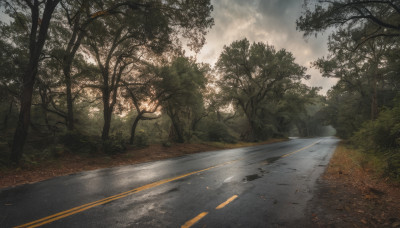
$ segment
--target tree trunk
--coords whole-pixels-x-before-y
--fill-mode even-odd
[[[19,117],[13,140],[13,144],[12,149],[11,156],[10,158],[12,162],[18,164],[22,156],[23,150],[30,124],[30,118],[31,104],[33,91],[34,79],[37,73],[37,64],[30,63],[28,69],[25,74],[23,82],[23,86],[21,98],[21,105],[20,110]]]
[[[131,134],[129,143],[132,145],[134,141],[136,126],[137,128],[138,123],[140,120],[143,114],[141,111],[136,117],[132,125],[131,130]]]
[[[377,77],[375,74],[373,84],[373,93],[371,101],[371,119],[374,120],[377,118],[378,113],[378,109],[377,94]]]
[[[73,130],[74,128],[74,114],[73,107],[72,88],[71,71],[73,59],[74,59],[75,55],[79,48],[82,40],[84,36],[84,32],[83,30],[79,31],[79,26],[76,25],[79,23],[80,14],[79,14],[76,19],[76,24],[74,27],[73,35],[70,40],[70,41],[66,50],[66,53],[63,59],[63,65],[64,63],[63,71],[65,79],[67,99],[67,126],[68,130]]]
[[[74,122],[73,107],[72,90],[71,79],[70,70],[68,69],[66,72],[64,69],[64,74],[66,87],[67,101],[67,128],[70,132],[71,131],[74,129]],[[67,66],[70,68],[72,66]]]
[[[31,17],[32,21],[29,39],[29,62],[24,73],[21,100],[21,105],[17,127],[15,131],[10,159],[14,163],[18,164],[23,152],[23,148],[25,143],[30,123],[30,116],[33,88],[38,69],[39,59],[41,53],[47,37],[47,33],[52,15],[55,8],[61,0],[46,0],[45,6],[41,20],[41,24],[39,26],[39,1],[34,1],[31,5]]]
[[[183,133],[178,123],[175,118],[171,117],[172,123],[172,128],[173,126],[172,130],[173,130],[172,132],[173,140],[178,143],[184,143],[184,140]]]
[[[108,139],[109,138],[109,134],[111,123],[111,114],[112,110],[110,110],[108,103],[105,103],[104,106],[103,114],[104,118],[104,123],[102,131],[102,140],[104,141]]]

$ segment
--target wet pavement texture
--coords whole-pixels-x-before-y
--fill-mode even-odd
[[[288,141],[266,145],[200,153],[160,161],[78,173],[22,186],[0,190],[0,227],[11,227],[28,223],[61,212],[156,182],[191,173],[192,174],[170,181],[112,200],[55,220],[48,218],[34,224],[44,227],[179,227],[203,212],[209,212],[206,216],[194,223],[193,227],[292,227],[307,226],[310,219],[305,216],[307,203],[313,196],[316,186],[316,181],[323,172],[336,146],[338,139],[331,137],[320,138],[294,139]],[[215,208],[236,194],[237,198],[221,209]]]

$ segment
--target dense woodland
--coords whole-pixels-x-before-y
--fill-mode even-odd
[[[305,12],[297,21],[297,29],[308,36],[331,30],[328,46],[330,55],[314,61],[313,66],[321,70],[324,77],[334,77],[340,80],[325,96],[320,95],[319,89],[303,84],[310,76],[306,74],[306,68],[297,64],[293,54],[284,49],[278,50],[264,42],[249,42],[246,38],[225,45],[215,66],[200,63],[193,57],[187,57],[185,50],[199,51],[205,42],[205,36],[214,23],[211,13],[213,8],[209,0],[184,1],[176,0],[76,0],[12,1],[0,0],[1,8],[8,19],[1,22],[0,59],[0,162],[3,167],[39,159],[54,159],[62,153],[109,154],[123,153],[129,144],[139,147],[155,144],[170,145],[174,143],[213,141],[232,143],[239,141],[261,141],[273,138],[292,136],[310,137],[332,134],[332,125],[340,138],[347,139],[367,153],[375,154],[387,162],[387,174],[398,178],[400,169],[400,41],[400,3],[394,0],[380,1],[346,0],[305,2]]]

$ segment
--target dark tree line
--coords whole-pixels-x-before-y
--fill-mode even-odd
[[[59,113],[65,116],[67,126],[69,130],[74,130],[73,91],[73,78],[79,71],[73,63],[77,53],[96,60],[97,66],[102,78],[102,84],[100,90],[102,94],[104,118],[104,124],[102,136],[103,140],[108,139],[111,118],[122,76],[133,62],[138,59],[140,52],[148,50],[158,54],[175,45],[174,41],[178,35],[187,38],[192,48],[197,49],[203,45],[206,30],[214,23],[210,15],[212,7],[208,1],[95,1],[66,1],[54,0],[41,1],[36,0],[32,1],[2,1],[1,4],[6,10],[7,15],[11,18],[11,25],[3,24],[2,29],[11,29],[15,26],[25,30],[20,35],[28,35],[29,39],[18,44],[27,52],[27,63],[20,65],[22,74],[18,99],[20,103],[19,118],[12,145],[11,160],[17,163],[21,157],[31,121],[30,115],[34,90],[40,63],[44,63],[43,59],[54,57],[59,63],[64,77],[62,81],[65,85],[67,109]],[[5,43],[10,46],[18,45],[13,40],[5,39]],[[46,56],[45,50],[57,54]],[[51,41],[56,42],[52,48]],[[85,47],[81,47],[83,42]]]
[[[380,0],[376,1],[362,0],[346,0],[326,1],[322,0],[317,2],[305,1],[306,10],[297,22],[297,28],[303,32],[305,36],[333,29],[328,41],[329,55],[314,62],[315,67],[319,68],[325,77],[334,77],[339,79],[338,83],[327,93],[327,106],[322,110],[325,120],[336,128],[338,136],[349,140],[356,146],[368,153],[374,154],[382,158],[387,163],[386,170],[389,175],[399,178],[400,172],[400,120],[399,115],[400,99],[400,23],[400,2],[393,0]]]
[[[11,147],[4,150],[15,164],[25,157],[24,146],[28,146],[27,152],[39,148],[46,150],[59,150],[60,147],[72,152],[81,151],[115,153],[123,151],[127,143],[139,146],[147,145],[149,141],[162,143],[196,141],[216,141],[233,142],[237,140],[254,141],[264,140],[274,137],[285,137],[293,131],[302,136],[316,135],[323,120],[311,121],[325,101],[318,94],[318,88],[311,88],[300,82],[309,78],[305,73],[306,68],[297,64],[292,54],[284,49],[280,50],[260,42],[252,44],[246,39],[236,41],[224,47],[215,68],[185,56],[182,45],[182,38],[192,50],[198,51],[204,43],[207,30],[214,24],[211,15],[212,7],[209,0],[178,1],[142,0],[109,0],[11,1],[2,0],[1,5],[10,19],[1,23],[1,66],[0,73],[2,124],[1,142],[8,142]]]

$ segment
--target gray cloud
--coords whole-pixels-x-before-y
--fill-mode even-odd
[[[298,64],[305,66],[309,68],[311,62],[322,56],[327,55],[327,35],[322,35],[317,38],[312,37],[305,40],[302,33],[296,30],[295,20],[301,15],[303,0],[256,0],[252,1],[232,0],[214,0],[212,3],[214,7],[213,16],[215,21],[215,25],[206,36],[206,43],[197,57],[198,61],[206,62],[214,65],[225,44],[226,46],[236,40],[246,38],[252,42],[263,42],[272,45],[277,49],[283,48],[293,53]],[[336,83],[336,79],[323,78],[318,70],[311,68],[307,73],[311,75],[311,79],[304,83],[313,86],[319,86],[323,87],[322,92],[324,95],[329,88]]]

